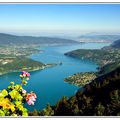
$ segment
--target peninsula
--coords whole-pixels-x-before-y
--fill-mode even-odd
[[[111,45],[107,47],[105,47],[101,49],[97,49],[93,50],[94,49],[80,49],[68,52],[69,53],[65,53],[65,55],[72,57],[74,57],[78,59],[85,60],[89,60],[95,62],[99,67],[97,68],[98,70],[95,74],[91,73],[93,74],[83,73],[76,73],[76,74],[69,77],[65,79],[65,81],[76,85],[78,86],[82,86],[86,84],[92,80],[91,77],[91,75],[94,79],[95,76],[93,75],[100,76],[101,76],[110,72],[114,70],[118,67],[120,67],[120,49],[119,44],[120,46],[120,40],[115,41],[112,45]]]

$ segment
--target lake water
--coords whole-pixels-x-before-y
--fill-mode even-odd
[[[64,82],[64,78],[74,74],[74,73],[81,72],[96,71],[96,69],[97,65],[94,63],[90,61],[86,60],[78,60],[78,59],[66,56],[63,54],[69,51],[82,48],[83,49],[99,49],[110,44],[106,43],[85,43],[87,44],[67,45],[53,46],[41,47],[40,50],[44,51],[41,53],[35,54],[31,56],[30,57],[35,60],[40,61],[44,63],[56,63],[63,62],[63,64],[62,65],[58,65],[54,67],[49,68],[39,71],[31,72],[31,76],[27,86],[23,88],[25,88],[29,93],[31,90],[34,91],[37,95],[37,101],[36,101],[34,106],[25,106],[31,111],[35,109],[39,110],[44,108],[48,102],[49,103],[52,105],[56,104],[56,103],[62,96],[66,96],[69,97],[75,94],[75,92],[80,88],[66,82]],[[15,83],[20,83],[19,74],[21,73],[9,73],[0,77],[0,89],[6,88],[9,84],[10,81],[15,81]]]

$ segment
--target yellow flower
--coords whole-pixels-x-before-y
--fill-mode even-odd
[[[0,98],[0,106],[4,108],[2,109],[11,109],[12,113],[13,112],[15,111],[14,104],[11,103],[8,98]]]
[[[0,91],[0,98],[3,98],[4,96]]]
[[[5,107],[9,107],[9,103],[8,105],[9,102],[9,99],[5,98],[1,98],[0,101],[0,106]]]
[[[14,112],[15,110],[15,106],[16,105],[12,104],[10,106],[11,111]]]
[[[23,111],[24,107],[21,105],[18,106],[19,110]]]

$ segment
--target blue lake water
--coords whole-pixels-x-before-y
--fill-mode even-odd
[[[85,43],[87,44],[67,45],[53,46],[41,47],[40,50],[44,51],[41,53],[35,54],[31,56],[30,57],[35,60],[40,61],[44,63],[56,63],[63,62],[63,64],[62,65],[58,65],[54,67],[49,68],[39,71],[31,72],[31,76],[27,86],[23,88],[25,88],[29,93],[31,90],[34,91],[37,95],[37,101],[36,101],[34,106],[25,106],[31,110],[31,111],[35,109],[39,110],[44,108],[48,102],[49,103],[52,105],[56,104],[56,103],[62,96],[66,96],[69,97],[75,94],[75,92],[80,88],[78,87],[68,83],[64,82],[64,78],[65,78],[75,73],[79,72],[96,71],[96,69],[97,65],[94,63],[90,61],[86,60],[80,60],[70,57],[64,55],[66,52],[77,49],[99,49],[110,44],[106,43]],[[0,77],[0,89],[6,88],[9,84],[10,81],[15,81],[16,83],[20,83],[19,74],[21,73],[9,73]]]

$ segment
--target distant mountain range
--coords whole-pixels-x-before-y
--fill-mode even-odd
[[[17,44],[55,44],[70,43],[80,43],[80,42],[68,39],[51,37],[40,37],[26,36],[21,36],[13,35],[2,33],[0,33],[0,45],[4,45]]]
[[[106,46],[101,49],[107,49],[116,48],[120,48],[120,39],[115,41],[109,46]]]
[[[120,39],[116,41],[110,46],[113,48],[120,48]]]
[[[100,34],[96,35],[92,34],[94,35],[90,34],[86,35],[88,34],[84,35],[82,35],[78,37],[79,41],[82,42],[113,42],[119,39],[120,39],[120,35],[119,34],[117,35],[98,35]]]
[[[114,46],[118,47],[120,46],[120,42],[119,41],[120,37],[119,33],[118,35],[98,35],[100,34],[96,35],[89,34],[87,35],[82,35],[77,38],[77,40],[73,39],[74,38],[68,39],[70,38],[53,37],[39,36],[40,37],[32,36],[20,36],[3,33],[0,33],[0,45],[4,45],[17,44],[38,44],[36,45],[41,44],[63,44],[67,43],[65,44],[73,43],[88,42],[112,42],[116,41],[117,42],[113,43],[117,45],[112,45],[113,48]],[[118,40],[118,41],[115,40],[119,39]]]

